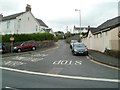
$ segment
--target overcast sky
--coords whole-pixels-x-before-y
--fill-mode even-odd
[[[32,12],[35,17],[43,20],[49,27],[53,29],[53,31],[62,31],[66,32],[66,28],[68,25],[68,30],[73,29],[74,25],[77,26],[79,26],[79,12],[75,11],[75,9],[80,9],[81,11],[81,26],[88,26],[88,25],[96,27],[101,24],[107,20],[118,16],[118,3],[120,0],[0,0],[0,13],[1,13],[5,16],[21,12],[25,11],[26,4],[30,4],[32,8]]]

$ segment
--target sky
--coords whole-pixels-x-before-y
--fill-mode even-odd
[[[68,31],[72,31],[74,26],[80,26],[80,24],[79,11],[75,11],[75,9],[77,9],[81,11],[80,16],[81,14],[81,25],[82,27],[86,27],[89,25],[92,27],[96,27],[103,23],[107,20],[111,19],[118,16],[118,3],[120,0],[0,0],[0,13],[4,14],[3,15],[3,16],[7,16],[13,14],[25,11],[26,4],[27,4],[31,5],[32,10],[31,10],[33,15],[37,18],[41,19],[50,27],[48,28],[52,28],[54,32],[57,31],[61,31],[66,32],[68,26]]]

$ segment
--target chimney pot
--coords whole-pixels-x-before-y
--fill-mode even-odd
[[[31,11],[31,5],[27,4],[26,8],[26,12]]]

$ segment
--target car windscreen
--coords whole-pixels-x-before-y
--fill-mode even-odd
[[[79,48],[84,48],[86,47],[82,44],[75,44],[74,47]]]
[[[77,40],[71,40],[71,43],[78,42]]]

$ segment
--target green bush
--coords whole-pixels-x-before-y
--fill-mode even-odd
[[[30,40],[42,41],[45,40],[54,40],[54,35],[53,35],[49,33],[34,33],[32,34],[15,34],[11,35],[11,34],[2,35],[2,42],[10,42],[10,37],[13,36],[14,38],[14,42],[18,42]]]
[[[59,40],[58,37],[54,37],[54,41],[57,42]]]

